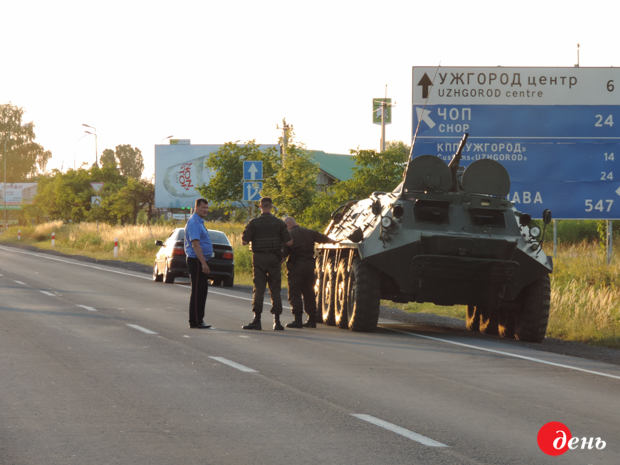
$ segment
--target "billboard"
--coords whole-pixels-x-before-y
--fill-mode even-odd
[[[203,145],[155,145],[155,208],[190,208],[194,206],[195,200],[201,196],[196,189],[200,185],[208,185],[215,173],[206,166],[206,162],[210,156],[221,148],[223,144]],[[272,147],[276,148],[280,146],[272,144],[273,145],[261,145],[261,149]]]
[[[6,210],[20,210],[22,204],[28,204],[33,203],[33,199],[37,192],[37,183],[7,183],[5,188],[4,183],[0,183],[0,210],[4,210],[6,205]],[[6,200],[4,197],[6,191]]]

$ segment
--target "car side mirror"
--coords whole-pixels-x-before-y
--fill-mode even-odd
[[[163,242],[159,240],[157,241],[155,241],[155,245],[163,247]]]

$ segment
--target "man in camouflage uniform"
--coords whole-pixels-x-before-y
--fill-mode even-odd
[[[289,257],[287,262],[288,292],[288,298],[295,320],[285,326],[291,328],[316,328],[316,298],[314,290],[315,278],[315,243],[333,243],[338,242],[316,231],[300,227],[292,217],[288,217],[284,220],[293,239],[293,245],[284,247],[284,255]],[[308,316],[306,323],[302,323],[302,316],[304,309]]]
[[[280,322],[280,316],[282,312],[281,291],[281,264],[283,259],[282,247],[292,245],[293,241],[285,223],[271,214],[272,204],[271,198],[263,197],[260,202],[261,215],[249,221],[242,235],[242,244],[247,245],[251,242],[254,287],[253,302],[254,319],[250,324],[243,326],[243,329],[254,330],[261,330],[261,318],[265,288],[268,284],[272,305],[271,312],[274,316],[274,330],[284,330]]]

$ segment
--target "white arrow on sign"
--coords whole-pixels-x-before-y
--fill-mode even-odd
[[[616,194],[620,196],[620,187],[615,191],[616,193]]]
[[[253,162],[248,170],[248,171],[250,174],[251,175],[250,180],[255,180],[256,178],[256,174],[258,171],[255,164]]]
[[[247,196],[248,200],[254,200],[256,199],[254,198],[258,196],[260,190],[260,186],[255,184],[253,185],[252,183],[248,183],[247,186],[248,194]]]
[[[436,124],[434,122],[428,115],[432,112],[429,110],[424,109],[417,107],[416,108],[417,116],[419,121],[420,120],[426,122],[428,126],[432,129]]]

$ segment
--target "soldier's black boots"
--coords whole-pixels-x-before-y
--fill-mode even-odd
[[[308,328],[316,328],[316,316],[314,315],[308,315],[308,319],[307,319],[306,323],[303,324],[303,327]],[[301,319],[301,314],[300,317]]]
[[[303,328],[304,326],[302,322],[302,314],[298,313],[300,314],[294,314],[294,321],[287,324],[286,325],[287,328]]]
[[[284,327],[281,325],[280,320],[280,315],[276,314],[275,316],[274,314],[274,320],[273,329],[276,330],[284,330]]]
[[[242,327],[242,329],[249,330],[260,330],[262,329],[260,315],[255,315],[255,316],[251,323]]]

